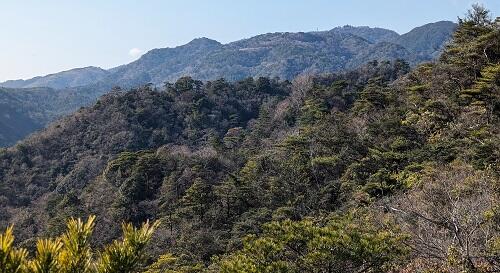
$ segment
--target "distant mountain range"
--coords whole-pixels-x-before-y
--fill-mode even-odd
[[[2,87],[19,88],[48,87],[58,89],[81,86],[102,82],[111,85],[135,86],[147,83],[161,84],[166,81],[174,81],[180,77],[187,76],[202,80],[210,80],[221,78],[232,80],[261,76],[291,79],[302,73],[319,73],[339,71],[345,69],[353,69],[371,60],[392,60],[400,57],[412,64],[431,60],[437,56],[457,25],[448,21],[441,21],[416,28],[405,34],[401,35],[391,30],[379,28],[345,26],[335,28],[329,31],[289,33],[272,33],[260,35],[247,39],[225,44],[206,38],[198,38],[185,45],[173,48],[153,49],[134,62],[107,70],[95,67],[79,68],[26,80],[16,80],[0,83]]]
[[[0,147],[11,145],[28,134],[60,116],[74,111],[80,107],[87,105],[116,86],[131,88],[150,83],[160,85],[168,81],[172,82],[184,76],[206,81],[221,78],[233,81],[251,77],[278,77],[282,79],[291,79],[301,74],[311,74],[328,73],[354,69],[372,60],[385,60],[404,59],[411,65],[432,60],[438,56],[456,27],[455,23],[447,21],[425,24],[402,35],[390,30],[379,28],[345,26],[335,28],[329,31],[289,33],[269,33],[226,44],[206,38],[198,38],[185,45],[172,48],[153,49],[134,62],[107,70],[96,67],[79,68],[26,80],[13,80],[0,83],[0,104],[3,108],[0,113]]]
[[[0,87],[0,146],[9,146],[33,132],[44,127],[49,123],[59,117],[73,112],[83,105],[87,105],[95,102],[95,98],[99,96],[102,92],[96,92],[95,89],[78,88],[62,89],[61,90],[44,87],[28,88],[17,89]]]
[[[94,83],[103,79],[111,73],[109,71],[96,67],[87,67],[83,68],[78,68],[44,76],[41,76],[26,80],[12,80],[1,83],[0,86],[11,88],[25,88],[48,87],[58,89],[62,89],[70,87],[82,86]]]

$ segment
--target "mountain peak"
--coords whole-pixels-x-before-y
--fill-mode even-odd
[[[382,28],[365,26],[358,26],[347,25],[343,26],[334,28],[328,32],[334,33],[345,34],[350,34],[355,35],[369,41],[373,43],[384,42],[390,41],[395,39],[399,37],[399,34],[395,31]]]
[[[451,32],[452,34],[457,26],[458,25],[450,21],[437,21],[439,22],[429,23],[415,28],[395,39],[394,42],[401,45],[410,50],[420,52],[421,55],[427,55],[427,58],[434,58],[438,56],[446,42],[451,39]]]
[[[218,46],[222,45],[221,43],[215,40],[209,38],[203,37],[199,38],[196,38],[189,42],[186,46]]]
[[[438,31],[446,33],[453,32],[457,25],[456,23],[449,21],[437,21],[439,22],[428,23],[418,27],[413,28],[413,29],[406,33],[401,35],[402,36],[406,35],[410,35],[413,33],[423,32],[432,31]]]

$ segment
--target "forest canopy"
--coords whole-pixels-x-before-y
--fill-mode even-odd
[[[55,265],[37,272],[311,272],[496,272],[500,270],[500,22],[481,6],[476,5],[460,20],[453,38],[437,61],[423,64],[412,69],[404,60],[372,61],[358,69],[341,73],[299,76],[292,81],[261,77],[232,82],[222,79],[205,82],[186,77],[160,87],[146,86],[128,91],[116,90],[104,96],[94,105],[58,121],[12,148],[0,150],[0,226],[8,229],[0,238],[0,272],[17,272],[12,265],[23,264],[31,271],[42,261],[53,260]],[[63,271],[74,262],[64,262],[63,258],[91,265],[93,269],[78,271]],[[14,224],[20,248],[13,247],[10,224]],[[75,220],[63,225],[71,217],[83,219],[96,214],[86,222]],[[136,228],[149,219],[161,221]],[[94,252],[91,247],[105,246],[102,252]],[[37,237],[57,239],[36,241]],[[30,256],[25,249],[35,250]]]

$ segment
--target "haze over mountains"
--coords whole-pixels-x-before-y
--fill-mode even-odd
[[[58,89],[64,89],[62,88],[81,86],[91,84],[101,80],[110,73],[108,71],[97,67],[87,67],[83,68],[78,68],[44,76],[40,76],[26,80],[11,80],[1,83],[1,86],[11,88],[23,88],[46,87]]]
[[[173,48],[153,49],[134,62],[107,70],[95,67],[80,68],[25,80],[13,80],[0,83],[2,87],[17,88],[48,87],[58,89],[88,85],[100,82],[118,85],[138,85],[146,83],[162,84],[166,81],[174,81],[180,77],[187,76],[202,80],[211,80],[219,78],[230,80],[238,80],[248,77],[264,76],[291,79],[302,73],[323,73],[355,68],[371,59],[390,60],[397,58],[405,59],[412,64],[430,60],[437,56],[457,25],[449,20],[424,25],[402,35],[390,30],[379,28],[344,26],[335,28],[329,31],[289,33],[269,33],[226,44],[206,38],[198,38],[185,45]]]
[[[347,69],[354,69],[372,60],[388,60],[403,59],[412,65],[431,60],[437,57],[450,37],[456,26],[454,22],[442,21],[422,26],[402,35],[390,30],[379,28],[344,26],[335,28],[329,31],[289,33],[269,33],[226,44],[206,38],[198,38],[185,45],[173,48],[164,48],[151,50],[134,62],[107,70],[95,67],[79,68],[26,80],[13,80],[0,83],[0,104],[5,105],[0,116],[0,146],[11,145],[28,134],[44,126],[59,116],[70,113],[82,106],[87,105],[116,86],[131,88],[150,83],[161,85],[168,80],[172,82],[183,76],[189,76],[193,78],[206,81],[221,78],[228,80],[239,80],[248,77],[277,77],[290,80],[301,74],[331,73]],[[16,127],[20,120],[25,120],[21,129]]]

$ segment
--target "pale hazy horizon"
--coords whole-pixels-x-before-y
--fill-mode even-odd
[[[306,1],[288,0],[262,1],[232,1],[228,0],[208,1],[194,0],[182,1],[178,0],[166,1],[155,0],[149,1],[116,0],[104,1],[91,0],[63,1],[51,0],[45,1],[22,0],[0,3],[0,8],[3,12],[0,18],[0,34],[4,39],[0,46],[0,81],[31,78],[80,67],[95,66],[106,69],[128,63],[138,58],[144,53],[154,48],[173,47],[184,44],[197,37],[205,37],[226,43],[269,32],[291,32],[325,30],[345,25],[379,27],[393,30],[401,34],[424,24],[443,20],[456,21],[457,16],[462,16],[473,3],[479,2],[495,14],[500,14],[500,1],[489,0],[479,1],[457,0],[433,0],[343,1],[310,0]]]

